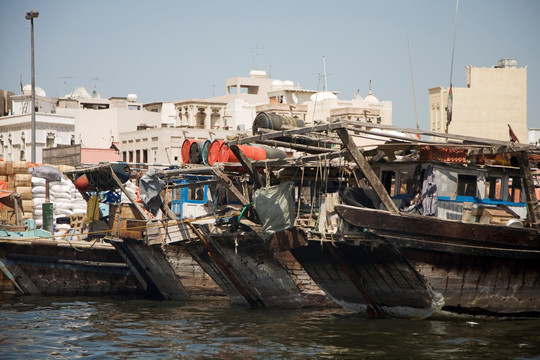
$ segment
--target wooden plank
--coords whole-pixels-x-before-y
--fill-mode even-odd
[[[527,153],[523,151],[519,151],[521,152],[516,153],[517,158],[520,168],[521,174],[524,180],[524,189],[526,197],[527,209],[527,218],[530,224],[540,230],[540,209],[539,205],[538,200],[535,193],[535,187],[534,182],[530,168]]]
[[[234,185],[232,181],[222,170],[218,168],[214,168],[213,171],[217,178],[222,181],[235,196],[241,201],[242,205],[246,206],[250,203],[249,200],[244,197],[238,190]]]
[[[263,187],[265,183],[264,179],[252,165],[251,162],[237,145],[230,145],[230,149],[239,161],[249,174],[253,180],[255,189]]]
[[[388,211],[394,214],[399,214],[399,211],[381,182],[372,169],[365,157],[361,154],[347,130],[343,128],[338,128],[336,131],[350,154],[374,190],[377,194]]]
[[[204,245],[208,251],[211,257],[222,272],[234,286],[238,291],[244,298],[252,307],[264,307],[263,301],[257,297],[253,296],[248,290],[242,283],[237,275],[233,273],[232,269],[229,265],[224,263],[222,256],[217,250],[198,230],[193,224],[189,223],[187,224]]]
[[[367,315],[373,315],[377,317],[382,317],[384,314],[376,300],[372,295],[368,289],[362,284],[362,279],[357,276],[348,266],[340,254],[333,248],[334,246],[333,244],[325,243],[325,245],[334,259],[336,259],[350,280],[362,295],[368,304],[368,308]]]
[[[318,154],[319,153],[324,153],[331,152],[334,150],[331,148],[319,147],[302,144],[296,143],[292,143],[283,141],[271,140],[258,140],[257,143],[271,146],[288,148],[305,152]]]
[[[312,132],[319,132],[328,130],[332,130],[339,127],[344,126],[339,122],[333,122],[335,123],[317,125],[309,127],[296,128],[289,130],[276,131],[271,133],[261,134],[249,137],[228,141],[229,146],[236,145],[244,144],[252,142],[256,142],[262,140],[267,140],[272,139],[278,137],[282,137],[299,134],[304,134]]]
[[[156,174],[163,177],[168,178],[177,176],[182,175],[191,175],[204,174],[211,175],[215,168],[219,168],[219,166],[198,166],[190,165],[189,167],[177,169],[165,170],[156,170]]]
[[[478,137],[460,135],[434,132],[408,128],[399,127],[391,125],[375,124],[366,122],[343,120],[340,123],[348,125],[365,127],[370,128],[376,128],[386,130],[390,130],[407,133],[438,137],[442,138],[459,140],[490,145],[499,145],[517,148],[518,149],[529,149],[535,147],[524,144],[518,144],[507,141],[503,141]]]
[[[37,296],[43,295],[43,294],[28,275],[14,262],[7,259],[3,259],[3,261],[7,271],[10,273],[13,279],[14,280],[10,279],[23,294]],[[2,269],[3,273],[5,271]]]

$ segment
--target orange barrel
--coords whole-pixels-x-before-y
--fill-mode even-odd
[[[186,139],[183,143],[181,149],[181,154],[183,163],[189,163],[190,158],[189,158],[191,146],[193,143],[202,141],[203,140],[198,140]]]
[[[201,164],[202,162],[202,148],[204,144],[202,141],[196,141],[198,142],[193,142],[190,147],[189,154],[189,163],[194,164]]]
[[[274,159],[283,159],[286,157],[286,153],[280,150],[265,146],[238,145],[243,152],[247,158],[253,161],[259,160]],[[230,148],[223,144],[220,149],[220,162],[238,162],[238,160]]]
[[[208,161],[208,165],[212,165],[216,162],[220,162],[220,148],[224,142],[223,140],[214,140],[210,146],[209,148],[207,160]]]

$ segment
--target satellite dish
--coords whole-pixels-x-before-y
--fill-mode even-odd
[[[292,97],[293,102],[296,104],[298,104],[298,98],[296,93],[292,93],[291,97]]]

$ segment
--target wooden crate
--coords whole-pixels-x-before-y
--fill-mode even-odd
[[[143,240],[143,235],[146,229],[146,221],[136,210],[134,205],[130,204],[121,204],[119,205],[111,205],[109,209],[109,234],[115,237],[135,239]]]

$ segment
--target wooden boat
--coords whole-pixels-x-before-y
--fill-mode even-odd
[[[265,248],[264,244],[257,231],[259,225],[245,218],[240,220],[237,209],[246,211],[248,202],[232,183],[228,176],[217,167],[188,167],[158,171],[155,176],[165,180],[172,191],[172,201],[170,205],[162,203],[160,207],[162,218],[151,220],[147,211],[133,198],[129,204],[112,207],[104,236],[120,253],[136,275],[145,290],[162,299],[188,299],[197,296],[228,296],[234,303],[247,304],[253,307],[283,307],[328,306],[334,304],[326,295],[308,276],[291,254],[277,254]],[[225,192],[231,192],[242,205],[231,208],[228,204],[221,206],[219,212],[212,211],[213,203],[208,186],[219,182],[225,182]],[[80,173],[89,173],[92,179],[114,179],[112,168],[105,164],[92,168],[75,170],[67,174],[75,182]],[[218,227],[214,223],[219,219],[230,219],[223,222]],[[123,189],[122,184],[117,181],[113,187]]]
[[[426,317],[445,311],[455,313],[528,316],[540,314],[539,220],[540,214],[529,165],[529,155],[534,149],[529,146],[492,140],[398,128],[381,125],[383,129],[420,133],[452,139],[453,143],[418,142],[399,135],[394,143],[384,144],[377,149],[362,153],[355,144],[352,134],[365,134],[373,124],[349,121],[336,121],[307,128],[259,134],[235,142],[231,145],[260,140],[269,143],[274,138],[322,131],[341,140],[341,149],[347,152],[349,172],[363,180],[349,181],[342,176],[333,183],[317,183],[317,174],[311,175],[312,193],[323,194],[308,201],[320,203],[311,215],[311,223],[302,223],[298,217],[295,226],[307,240],[306,246],[289,245],[290,251],[322,289],[339,304],[348,309],[383,316]],[[435,163],[440,165],[438,171],[452,181],[440,184],[439,217],[404,213],[396,204],[407,200],[407,206],[415,194],[408,191],[409,183],[404,180],[408,173],[414,186],[414,169],[421,164],[420,170]],[[378,201],[377,206],[335,204],[332,209],[339,215],[332,233],[322,226],[328,219],[323,203],[326,196],[331,194],[325,189],[343,186],[360,187],[353,182],[368,184]],[[436,149],[452,149],[443,154],[460,155],[458,162],[453,158],[433,157],[419,161],[418,152],[409,152],[427,146]],[[332,178],[328,159],[336,156],[336,150],[318,156],[327,170],[318,172]],[[496,163],[497,154],[509,154],[509,164]],[[416,157],[415,161],[405,161],[410,158],[405,152]],[[297,163],[305,164],[306,158],[298,158]],[[275,237],[290,230],[282,228]],[[396,152],[403,155],[395,162]],[[505,197],[491,197],[497,192]],[[509,217],[501,216],[495,212],[503,212]],[[254,170],[250,176],[257,177]],[[320,163],[312,168],[324,166]]]
[[[1,202],[13,208],[15,212],[16,224],[8,225],[4,224],[0,232],[0,292],[37,296],[44,295],[101,295],[108,294],[141,295],[143,291],[129,267],[118,253],[111,245],[95,240],[91,242],[82,241],[78,239],[79,235],[66,234],[56,237],[44,230],[36,229],[33,219],[26,220],[24,224],[18,210],[20,201],[17,192],[2,191]]]

